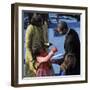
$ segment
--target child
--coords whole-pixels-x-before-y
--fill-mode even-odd
[[[53,69],[51,64],[50,59],[54,54],[56,51],[57,53],[57,48],[52,48],[50,52],[48,53],[43,49],[41,49],[39,54],[36,58],[37,62],[36,60],[37,64],[39,64],[37,69],[36,72],[36,76],[52,76],[53,74]]]

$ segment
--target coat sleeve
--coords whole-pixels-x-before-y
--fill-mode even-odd
[[[32,35],[33,31],[32,33],[33,30],[31,25],[29,25],[26,31],[26,37],[25,41],[26,47],[26,62],[29,63],[27,62],[32,61],[32,54],[31,50],[32,40]]]
[[[31,25],[29,25],[26,31],[26,49],[27,47],[30,51],[32,45],[32,41],[33,31],[33,26]]]
[[[26,66],[28,66],[28,68],[29,72],[35,74],[36,72],[36,71],[33,65],[33,58],[31,49],[32,45],[32,41],[33,31],[33,26],[31,25],[29,25],[26,31],[26,55],[25,53],[26,59]]]
[[[72,35],[71,35],[68,37],[67,38],[65,42],[65,46],[64,46],[66,54],[67,53],[74,53],[75,49],[74,51],[74,43],[75,41]]]

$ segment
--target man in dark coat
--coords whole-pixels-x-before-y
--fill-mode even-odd
[[[57,30],[56,28],[57,32],[59,32],[60,35],[66,35],[64,44],[65,54],[63,59],[59,62],[58,62],[60,66],[62,71],[64,71],[65,75],[80,75],[80,42],[77,32],[73,29],[68,28],[68,26],[66,22],[62,21],[58,24]]]

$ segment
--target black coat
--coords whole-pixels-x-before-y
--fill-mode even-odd
[[[76,63],[75,68],[72,69],[72,68],[66,71],[66,75],[79,75],[80,73],[80,42],[77,32],[74,31],[76,30],[71,29],[70,30],[67,34],[65,40],[64,46],[65,52],[65,54],[71,53],[75,55],[76,59]]]

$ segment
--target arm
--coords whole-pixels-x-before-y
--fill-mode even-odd
[[[53,56],[56,51],[57,53],[57,49],[56,48],[52,48],[48,55],[44,56],[46,57],[38,56],[36,58],[38,63],[41,63],[49,61],[52,56]]]
[[[74,36],[72,35],[68,35],[70,36],[66,37],[65,46],[64,45],[66,55],[68,53],[73,53],[75,50],[75,41],[76,41]]]
[[[27,27],[26,34],[26,39],[25,37],[26,41],[25,44],[26,42],[26,48],[28,48],[31,53],[32,43],[33,31],[33,27],[34,26],[30,25]]]
[[[38,56],[36,57],[37,61],[37,62],[41,63],[46,62],[54,55],[54,52],[52,50],[47,56],[43,57],[42,56]]]
[[[32,59],[33,61],[32,50],[31,52],[32,42],[33,33],[33,29],[32,25],[29,25],[27,28],[26,33],[25,37],[26,35],[25,39],[26,51],[26,55],[25,53],[26,57],[25,55],[26,61],[26,66],[28,66],[28,70],[33,71],[35,74],[36,72],[36,71],[33,64]]]

